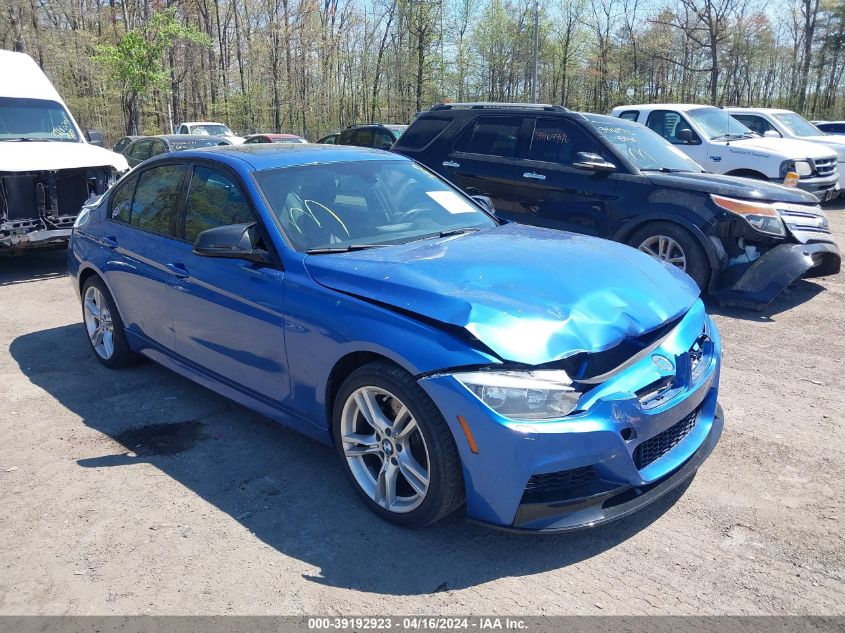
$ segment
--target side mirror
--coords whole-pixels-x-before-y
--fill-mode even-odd
[[[492,201],[490,197],[483,195],[472,195],[471,198],[476,202],[484,209],[489,213],[494,214],[495,210]]]
[[[387,143],[383,143],[381,147],[382,150],[388,151],[391,149],[392,145],[393,144]]]
[[[607,161],[601,156],[597,154],[585,152],[577,152],[575,155],[575,161],[571,164],[574,168],[597,172],[612,172],[617,168],[614,164]]]
[[[201,232],[197,237],[193,246],[194,253],[201,256],[223,258],[242,259],[262,263],[271,263],[270,254],[265,250],[256,248],[258,234],[256,222],[247,224],[236,224],[217,227]]]
[[[782,137],[780,133],[779,133],[775,130],[766,130],[763,135],[764,137],[773,138],[780,138]]]
[[[86,138],[89,144],[101,147],[105,147],[105,144],[103,134],[99,131],[95,129],[86,129],[85,134]]]
[[[676,136],[677,140],[683,143],[688,144],[692,144],[696,143],[696,137],[692,129],[688,128],[683,128],[677,132]]]

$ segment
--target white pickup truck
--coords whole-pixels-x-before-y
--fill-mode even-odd
[[[0,50],[0,255],[14,255],[37,249],[65,248],[82,205],[89,197],[103,194],[117,176],[128,169],[127,161],[122,155],[109,151],[86,139],[59,94],[34,60],[26,54]]]
[[[828,134],[824,132],[795,112],[783,109],[730,107],[724,109],[734,118],[753,131],[767,137],[792,139],[818,143],[837,154],[838,158],[838,164],[840,195],[845,196],[845,136]]]
[[[835,152],[819,144],[801,140],[760,136],[735,119],[722,108],[691,104],[650,104],[645,105],[620,106],[613,109],[611,115],[644,124],[673,144],[710,172],[771,181],[781,184],[789,172],[796,172],[799,176],[798,187],[814,194],[822,202],[840,196],[840,187],[837,166],[838,158]]]
[[[180,123],[177,127],[175,133],[180,134],[207,135],[224,137],[233,144],[241,144],[245,141],[244,137],[237,136],[224,124],[217,122],[188,122]]]

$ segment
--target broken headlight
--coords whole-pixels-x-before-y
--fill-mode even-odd
[[[785,227],[774,205],[766,203],[753,202],[725,197],[711,194],[712,201],[720,208],[742,217],[754,230],[767,234],[782,237],[786,235]]]
[[[501,415],[515,419],[551,419],[566,416],[576,408],[580,395],[572,386],[572,382],[567,373],[561,370],[543,370],[541,371],[481,371],[453,374],[455,378],[486,405]]]

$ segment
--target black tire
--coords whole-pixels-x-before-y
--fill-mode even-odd
[[[98,290],[108,308],[111,317],[113,349],[112,354],[107,358],[98,353],[86,329],[85,334],[92,352],[97,360],[107,367],[114,369],[126,367],[136,363],[140,357],[130,349],[126,337],[123,323],[112,296],[101,278],[97,276],[91,276],[84,282],[81,293],[82,297],[83,327],[86,328],[85,298],[90,287]]]
[[[628,244],[639,250],[650,239],[660,236],[666,236],[670,238],[680,246],[686,259],[684,271],[692,278],[703,292],[707,291],[712,271],[709,261],[703,247],[693,235],[680,225],[670,222],[652,222],[638,229],[628,238]]]
[[[333,438],[343,469],[356,492],[370,509],[381,517],[395,524],[407,527],[419,527],[431,524],[455,512],[464,505],[464,488],[460,458],[450,430],[438,408],[410,375],[392,363],[380,361],[365,365],[352,372],[343,382],[333,403],[332,426]],[[358,482],[347,460],[341,438],[341,417],[346,402],[354,392],[363,387],[373,387],[390,392],[404,404],[416,421],[427,448],[429,465],[429,485],[421,504],[413,510],[403,513],[389,511],[371,498]]]

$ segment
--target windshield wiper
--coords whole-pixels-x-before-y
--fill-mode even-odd
[[[652,168],[640,168],[641,171],[648,172],[674,173],[687,172],[692,171],[688,169],[675,168],[661,167],[654,167]]]
[[[746,138],[746,137],[750,138],[747,133],[724,133],[726,134],[719,135],[711,138],[711,140],[726,140]]]
[[[321,254],[340,253],[356,251],[389,246],[388,244],[354,244],[350,245],[333,247],[322,247],[307,249],[306,254]]]

